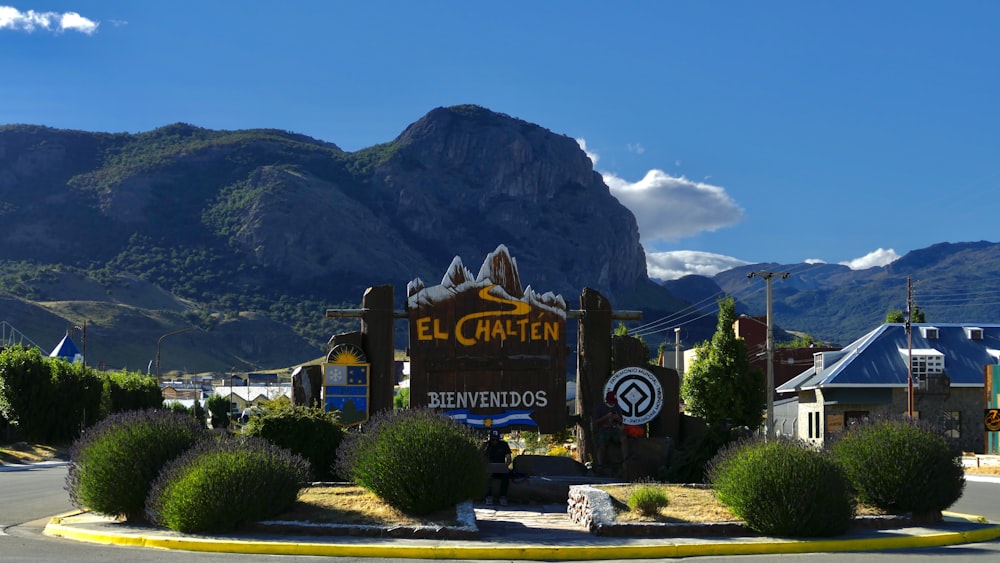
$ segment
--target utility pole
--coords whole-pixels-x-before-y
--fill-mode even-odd
[[[773,339],[772,306],[772,280],[774,276],[781,276],[781,279],[788,279],[790,272],[773,272],[760,271],[747,273],[747,278],[762,277],[766,283],[766,342],[767,362],[766,385],[766,407],[765,438],[769,440],[773,439],[775,431],[774,420],[774,385],[773,354],[774,344]]]
[[[82,330],[82,363],[85,367],[87,364],[86,360],[87,352],[87,320],[85,319],[82,324],[82,326],[76,325],[71,328],[74,330]]]
[[[675,336],[675,370],[680,378],[681,374],[681,370],[680,363],[681,365],[680,346],[680,328],[676,327],[674,330]]]
[[[905,323],[905,328],[907,336],[908,348],[908,374],[907,417],[912,420],[914,416],[914,396],[913,373],[912,346],[912,311],[913,307],[912,298],[912,287],[910,275],[907,278],[907,311]]]

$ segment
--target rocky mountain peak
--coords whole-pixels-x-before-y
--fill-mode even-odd
[[[424,238],[429,235],[451,254],[480,255],[499,244],[507,244],[520,259],[522,275],[536,285],[568,294],[582,289],[570,279],[588,279],[591,287],[610,293],[646,278],[645,261],[634,216],[611,195],[601,176],[594,171],[592,162],[574,139],[512,117],[476,106],[439,107],[405,129],[394,142],[395,152],[377,167],[370,181],[375,191],[393,199],[392,208],[399,228]],[[571,240],[572,251],[566,253],[565,241]]]

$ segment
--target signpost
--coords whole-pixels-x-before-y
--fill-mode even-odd
[[[605,385],[605,394],[610,391],[615,392],[619,405],[622,410],[624,424],[633,425],[642,425],[655,419],[662,410],[664,402],[663,389],[658,379],[648,370],[638,367],[626,367],[614,373]]]
[[[363,423],[369,419],[370,364],[365,363],[366,357],[360,347],[350,344],[341,344],[333,348],[328,355],[324,368],[323,403],[326,411],[336,410],[340,412],[340,423],[349,426]]]
[[[472,427],[529,428],[542,433],[553,433],[564,429],[567,422],[566,401],[566,354],[565,336],[567,309],[562,297],[547,293],[542,295],[522,289],[514,261],[502,245],[488,256],[478,276],[474,278],[457,256],[440,286],[426,287],[417,279],[408,288],[408,313],[410,328],[411,405],[434,408]]]

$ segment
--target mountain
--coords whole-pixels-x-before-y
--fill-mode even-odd
[[[888,265],[864,270],[852,270],[846,266],[827,264],[752,264],[721,272],[712,277],[692,276],[661,283],[673,294],[699,306],[702,311],[716,310],[715,299],[723,293],[736,296],[738,312],[759,316],[766,315],[766,281],[746,276],[752,272],[791,273],[787,278],[772,277],[772,309],[774,326],[788,330],[807,333],[824,342],[836,345],[846,345],[885,321],[886,315],[890,310],[906,311],[907,305],[907,277],[911,280],[913,301],[929,322],[995,323],[1000,317],[1000,282],[995,273],[1000,270],[1000,244],[986,241],[954,243],[939,243],[927,248],[912,251]]]
[[[137,134],[69,131],[31,125],[0,126],[0,317],[44,348],[53,346],[70,327],[87,325],[87,363],[113,368],[152,369],[154,358],[162,371],[244,371],[291,366],[322,355],[331,334],[356,327],[356,322],[324,318],[326,308],[357,307],[367,286],[394,284],[399,309],[404,305],[408,280],[436,278],[456,256],[474,264],[503,243],[517,261],[520,277],[538,291],[559,294],[573,307],[583,286],[602,291],[618,309],[642,309],[649,319],[676,311],[687,304],[647,278],[635,217],[614,198],[576,140],[476,105],[433,109],[390,142],[347,153],[334,144],[281,130],[214,131],[180,123]],[[399,323],[397,346],[405,346],[405,323]]]

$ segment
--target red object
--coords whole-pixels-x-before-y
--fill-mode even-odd
[[[641,426],[635,425],[624,425],[624,431],[627,437],[634,438],[642,437],[644,434],[644,430]]]

